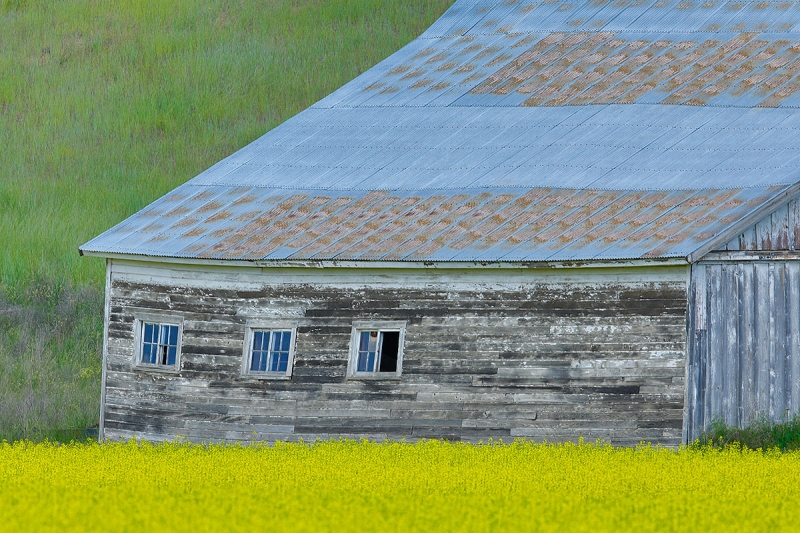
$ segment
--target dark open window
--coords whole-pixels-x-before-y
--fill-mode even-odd
[[[379,368],[379,372],[396,372],[397,368],[397,364],[400,332],[398,331],[381,332],[382,339],[381,348],[381,354]]]
[[[400,368],[401,346],[401,331],[397,330],[369,329],[357,329],[355,337],[356,347],[353,375],[388,374],[397,374]]]

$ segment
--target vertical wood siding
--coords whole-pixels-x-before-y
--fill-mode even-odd
[[[587,268],[571,280],[542,277],[533,272],[512,276],[500,271],[475,279],[469,274],[428,274],[423,278],[402,274],[375,273],[353,282],[331,276],[310,280],[291,274],[197,271],[180,272],[131,264],[115,267],[111,288],[106,399],[104,417],[106,438],[166,439],[181,435],[192,440],[309,439],[337,436],[398,439],[437,438],[472,440],[522,437],[554,441],[603,438],[615,444],[632,445],[642,440],[677,445],[682,439],[684,399],[688,273],[686,267],[658,270],[639,281],[637,271],[625,277],[616,271],[593,275]],[[403,372],[399,381],[346,379],[351,325],[355,320],[406,320]],[[292,380],[272,381],[241,378],[241,364],[246,320],[271,318],[296,320],[298,331]],[[133,368],[134,315],[140,312],[174,314],[184,318],[182,365],[178,376]]]
[[[778,250],[800,250],[800,203],[796,198],[766,216],[739,235],[729,241],[720,251],[755,251]]]
[[[777,422],[797,412],[800,405],[800,262],[792,260],[739,261],[702,262],[693,266],[690,292],[689,369],[687,422],[689,439],[696,439],[715,417],[720,417],[728,424],[745,426],[761,416]]]

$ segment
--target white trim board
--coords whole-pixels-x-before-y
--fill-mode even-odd
[[[497,270],[493,269],[402,270],[330,268],[326,269],[304,268],[279,268],[269,269],[206,265],[169,264],[135,261],[114,260],[114,280],[197,288],[212,287],[236,290],[257,290],[265,286],[300,285],[324,285],[334,287],[389,287],[431,289],[463,288],[498,289],[511,289],[538,284],[599,284],[611,282],[631,283],[678,282],[688,283],[690,266],[685,263],[674,265],[655,265],[647,267],[542,270],[538,269]]]
[[[685,257],[669,258],[570,261],[516,261],[512,262],[498,261],[491,262],[469,261],[349,261],[327,260],[257,260],[253,261],[187,258],[105,253],[82,251],[82,255],[89,257],[100,257],[141,262],[215,266],[272,269],[295,268],[334,269],[419,269],[428,270],[473,269],[492,269],[496,270],[519,269],[579,269],[686,265],[687,261]]]

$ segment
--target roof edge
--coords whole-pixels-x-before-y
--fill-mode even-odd
[[[629,268],[653,266],[688,266],[685,257],[602,260],[540,261],[389,261],[319,260],[235,260],[164,257],[89,251],[83,250],[82,255],[93,257],[102,257],[107,259],[151,263],[161,263],[233,267],[246,267],[268,269],[272,268],[351,269],[412,269],[435,270],[455,269],[530,270],[615,268]]]
[[[757,222],[767,214],[775,209],[784,203],[789,201],[796,196],[800,195],[800,181],[785,187],[769,200],[765,202],[758,208],[752,211],[742,218],[732,223],[726,228],[721,231],[713,238],[707,241],[701,246],[686,257],[686,261],[691,264],[701,260],[706,255],[721,245],[726,243],[735,236]]]

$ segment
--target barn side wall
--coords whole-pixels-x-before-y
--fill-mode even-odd
[[[643,440],[673,445],[681,443],[684,408],[688,267],[465,270],[270,269],[174,265],[115,260],[111,264],[103,437],[114,439],[137,437],[156,440],[182,436],[192,440],[288,440],[335,436],[402,439],[439,438],[471,441],[521,437],[552,441],[601,438],[619,445],[633,445]],[[347,379],[346,373],[352,322],[366,319],[407,321],[401,378],[395,381]],[[292,380],[268,381],[241,377],[245,323],[251,319],[292,321],[298,327]],[[150,372],[134,366],[134,317],[139,313],[174,316],[184,320],[180,374]]]
[[[687,422],[689,439],[696,439],[714,418],[721,418],[728,424],[743,427],[760,418],[782,421],[800,410],[800,255],[773,258],[769,254],[736,260],[729,254],[719,254],[725,258],[707,260],[693,265],[690,310],[688,396]]]

